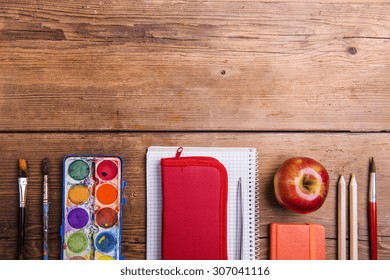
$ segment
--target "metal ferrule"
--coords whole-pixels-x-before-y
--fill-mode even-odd
[[[376,182],[375,173],[370,173],[370,177],[369,182],[370,180],[369,189],[369,202],[376,202]]]
[[[25,207],[26,205],[26,196],[27,182],[27,178],[18,178],[19,192],[19,206],[21,207]]]
[[[46,175],[44,175],[43,180],[43,204],[47,204],[48,202],[48,176]]]

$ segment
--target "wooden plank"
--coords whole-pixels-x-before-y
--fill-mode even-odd
[[[353,1],[346,3],[319,3],[243,1],[173,1],[131,2],[120,0],[94,2],[90,1],[65,2],[47,1],[42,3],[3,1],[0,10],[0,131],[105,131],[183,131],[243,131],[303,131],[307,130],[352,131],[390,131],[389,91],[390,57],[389,53],[390,6],[387,2]]]
[[[125,162],[125,178],[128,184],[125,194],[127,201],[123,214],[123,236],[122,240],[123,250],[126,259],[145,259],[146,225],[145,159],[147,147],[152,145],[229,147],[234,146],[256,147],[259,154],[259,191],[260,219],[258,224],[260,231],[260,259],[269,259],[269,223],[274,222],[307,222],[323,224],[326,229],[326,247],[328,259],[335,259],[337,255],[337,221],[336,202],[338,176],[343,173],[347,180],[352,172],[356,174],[358,182],[359,248],[359,259],[368,259],[367,199],[368,195],[368,159],[373,156],[377,164],[379,259],[390,259],[390,190],[387,183],[390,179],[389,170],[390,145],[388,133],[215,133],[74,133],[0,133],[0,222],[0,248],[0,259],[11,259],[16,257],[17,215],[18,200],[17,179],[17,159],[26,158],[30,175],[28,192],[27,233],[27,259],[40,259],[41,237],[41,199],[42,193],[40,169],[41,160],[45,157],[50,158],[50,240],[51,258],[59,258],[60,244],[59,229],[61,222],[61,168],[63,157],[71,153],[104,153],[121,155]],[[321,162],[328,170],[331,180],[329,195],[323,207],[311,214],[305,215],[295,214],[278,205],[273,192],[273,174],[284,160],[294,156],[309,156]]]

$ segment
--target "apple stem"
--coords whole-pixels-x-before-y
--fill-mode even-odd
[[[310,187],[313,183],[314,182],[310,179],[306,177],[303,177],[303,186],[306,190],[310,191],[311,190]]]

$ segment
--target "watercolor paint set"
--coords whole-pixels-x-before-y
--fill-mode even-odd
[[[125,185],[123,178],[123,162],[122,158],[115,156],[97,156],[71,155],[64,158],[63,163],[63,200],[62,215],[61,238],[62,240],[61,259],[68,260],[112,260],[123,259],[121,252],[122,207],[125,203],[123,196],[123,189]]]

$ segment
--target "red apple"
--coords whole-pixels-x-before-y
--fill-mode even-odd
[[[276,172],[274,178],[274,190],[277,201],[284,207],[297,213],[307,214],[317,210],[322,206],[327,196],[329,187],[329,176],[325,167],[315,160],[307,157],[294,157],[285,161]]]

